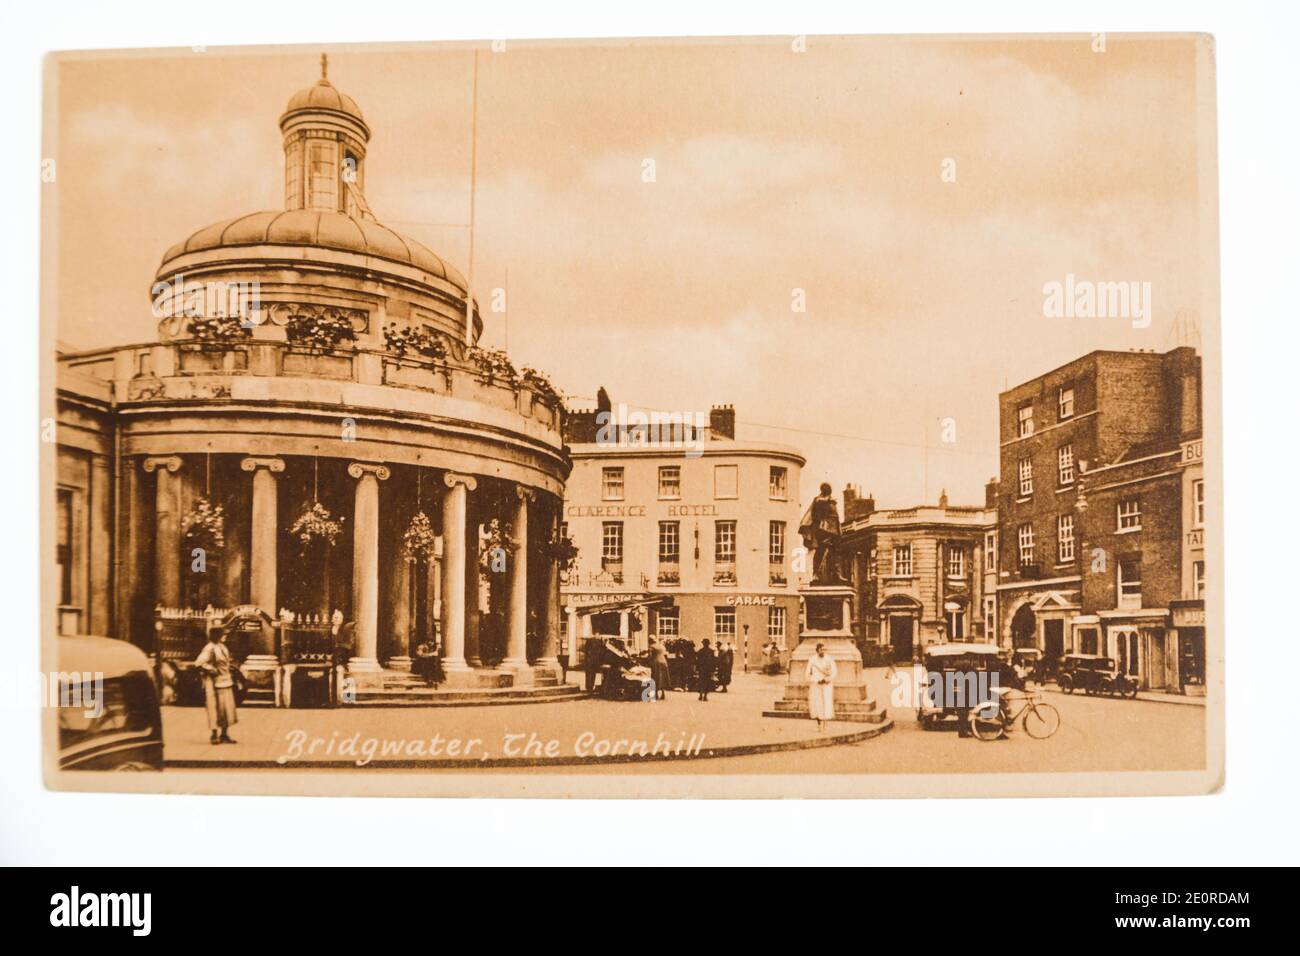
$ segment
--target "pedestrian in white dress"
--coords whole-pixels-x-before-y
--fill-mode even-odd
[[[809,682],[809,708],[810,716],[817,721],[819,733],[823,728],[824,722],[834,718],[833,682],[837,674],[835,661],[825,654],[825,644],[817,644],[816,655],[808,660],[805,675]]]

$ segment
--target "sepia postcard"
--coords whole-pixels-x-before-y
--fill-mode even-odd
[[[1223,785],[1225,672],[1218,222],[1214,41],[1206,34],[823,36],[166,49],[54,53],[46,59],[42,172],[41,687],[46,785],[61,790],[247,794],[640,797],[869,797],[1207,794]]]

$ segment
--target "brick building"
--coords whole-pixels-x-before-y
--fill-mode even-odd
[[[997,594],[1000,643],[1042,649],[1051,666],[1063,653],[1107,653],[1146,688],[1178,687],[1183,682],[1177,662],[1184,653],[1171,620],[1171,604],[1184,599],[1185,499],[1195,492],[1181,462],[1184,443],[1200,438],[1201,360],[1190,347],[1164,353],[1096,351],[1001,394],[999,401],[1002,478],[998,488],[1000,542]],[[1204,659],[1204,629],[1198,659]]]

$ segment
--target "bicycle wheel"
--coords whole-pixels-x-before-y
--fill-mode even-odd
[[[982,741],[990,741],[997,740],[1005,734],[1005,726],[1002,716],[999,702],[995,699],[984,703],[972,709],[968,717],[971,730]]]
[[[1044,703],[1037,703],[1031,705],[1026,711],[1023,722],[1024,729],[1029,736],[1038,739],[1045,739],[1053,735],[1059,728],[1061,720],[1059,713],[1054,706]]]

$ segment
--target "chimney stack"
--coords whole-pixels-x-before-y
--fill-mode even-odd
[[[996,477],[989,479],[985,486],[985,509],[996,509],[998,505],[998,501],[999,483]]]
[[[709,420],[710,424],[710,438],[735,440],[735,414],[734,405],[714,405],[710,410]]]

